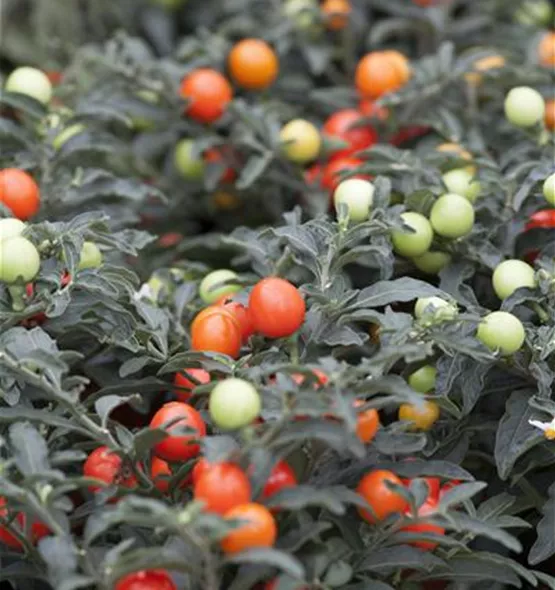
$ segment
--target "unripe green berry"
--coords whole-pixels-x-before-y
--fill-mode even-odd
[[[529,128],[539,123],[543,120],[545,112],[545,101],[539,92],[532,88],[524,86],[512,88],[506,96],[504,105],[506,117],[513,125],[523,128]]]

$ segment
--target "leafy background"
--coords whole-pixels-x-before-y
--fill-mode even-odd
[[[135,1],[80,3],[67,0],[6,1],[1,5],[1,70],[6,75],[15,65],[28,64],[64,74],[49,111],[25,97],[2,94],[0,165],[30,169],[41,185],[42,207],[28,233],[36,244],[47,244],[33,296],[23,311],[13,312],[6,288],[0,285],[0,491],[11,502],[54,532],[35,547],[26,542],[24,557],[0,546],[0,578],[19,588],[110,588],[122,574],[147,566],[171,569],[180,588],[245,590],[278,574],[280,589],[308,587],[357,589],[436,588],[438,579],[458,588],[554,587],[555,521],[554,447],[527,420],[554,416],[554,230],[522,231],[531,214],[544,207],[540,181],[553,171],[554,141],[512,128],[503,115],[503,97],[514,85],[533,85],[547,98],[555,95],[553,72],[538,65],[537,47],[545,28],[520,24],[513,16],[521,2],[452,0],[426,8],[406,0],[354,1],[348,31],[326,32],[316,10],[313,28],[299,32],[276,0],[192,0],[175,8]],[[163,435],[146,427],[153,412],[170,398],[172,374],[186,366],[203,366],[215,377],[235,374],[252,382],[262,394],[265,425],[230,437],[211,428],[202,448],[209,460],[230,457],[256,466],[252,480],[257,491],[275,460],[287,456],[303,484],[269,501],[281,508],[278,547],[224,559],[215,548],[227,525],[197,510],[179,484],[192,465],[184,465],[173,479],[168,498],[158,492],[149,478],[150,449]],[[410,56],[414,76],[406,88],[381,100],[392,112],[387,122],[372,120],[381,142],[363,155],[362,171],[376,175],[375,205],[369,221],[349,227],[328,213],[329,196],[280,154],[278,134],[283,122],[301,116],[321,124],[332,112],[358,104],[352,81],[358,57],[376,47],[396,48]],[[221,355],[190,353],[188,325],[202,305],[197,284],[209,269],[228,266],[238,271],[247,289],[260,277],[277,273],[300,285],[310,311],[295,344],[255,339],[238,362]],[[459,143],[472,153],[484,192],[476,204],[477,223],[467,239],[435,245],[451,253],[453,261],[436,277],[428,277],[392,252],[389,235],[405,205],[426,214],[443,189],[441,174],[462,162],[433,148],[445,140]],[[442,500],[435,520],[449,531],[433,554],[404,544],[412,539],[394,523],[381,527],[362,526],[354,508],[362,500],[352,491],[363,474],[376,466],[390,467],[406,478],[432,475],[465,481]],[[222,70],[233,42],[262,32],[279,54],[281,74],[269,93],[237,92],[225,118],[208,128],[184,118],[177,88],[184,74],[205,64]],[[539,288],[519,291],[501,305],[524,320],[528,336],[524,350],[507,361],[486,350],[473,335],[482,314],[501,306],[491,290],[491,271],[505,257],[521,257],[531,246],[538,250]],[[409,433],[395,417],[399,403],[419,401],[405,379],[416,367],[432,363],[439,369],[434,399],[442,408],[441,420],[428,433]],[[102,443],[116,450],[139,477],[139,490],[109,489],[93,496],[80,468],[87,453]],[[238,180],[225,183],[223,165],[209,165],[201,182],[184,181],[173,167],[173,148],[182,137],[193,137],[199,153],[211,146],[231,146]],[[413,299],[432,294],[451,299],[461,308],[457,319],[431,325],[418,324],[411,315]],[[367,448],[355,438],[355,397],[380,410],[383,427]],[[487,74],[478,89],[470,89],[465,78],[476,58],[499,53],[507,58],[507,67]],[[101,245],[106,262],[99,268],[76,272],[78,253],[85,238]],[[428,126],[428,134],[394,147],[389,140],[409,125]],[[298,385],[290,375],[321,368],[331,379],[316,391],[310,378]],[[154,299],[136,297],[141,284],[153,276],[163,287]],[[78,122],[85,128],[57,150],[53,142],[60,132]],[[202,410],[211,385],[196,388],[195,403]],[[410,490],[417,506],[424,498],[418,478]],[[379,344],[369,338],[369,324],[380,326]],[[68,287],[59,280],[66,267],[73,277]],[[106,502],[113,493],[125,495],[117,505]],[[32,320],[41,311],[47,320],[35,327]],[[144,99],[143,91],[154,93],[154,103]],[[324,419],[332,411],[340,420]]]

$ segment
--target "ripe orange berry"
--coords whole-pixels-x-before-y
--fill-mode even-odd
[[[547,31],[542,37],[538,46],[538,57],[540,65],[551,68],[555,66],[555,31]]]
[[[351,10],[351,6],[349,0],[325,0],[321,7],[321,11],[325,18],[327,29],[336,31],[344,29],[347,26]]]
[[[237,359],[241,348],[241,327],[235,316],[223,307],[213,305],[204,309],[196,315],[191,325],[191,349],[197,351],[219,352]]]
[[[261,90],[270,86],[277,77],[279,69],[279,63],[278,58],[274,50],[265,42],[259,39],[246,39],[237,43],[232,49],[228,57],[228,67],[231,76],[238,85],[250,90]]]
[[[555,99],[550,99],[545,101],[545,117],[544,119],[546,128],[551,131],[555,131]]]
[[[373,524],[386,518],[392,514],[401,513],[407,508],[408,504],[405,499],[387,486],[385,482],[389,482],[398,486],[404,485],[397,475],[388,470],[375,470],[366,474],[360,481],[356,489],[357,493],[365,499],[373,510],[374,514],[362,508],[358,509],[359,514],[368,522]]]
[[[411,76],[411,72],[409,63],[407,58],[400,52],[396,50],[386,50],[382,52],[383,56],[387,58],[394,67],[403,84],[406,84],[409,80]]]
[[[366,54],[358,63],[355,74],[355,84],[360,94],[365,98],[375,99],[380,97],[387,93],[395,91],[401,88],[410,79],[410,67],[405,56],[397,51],[390,50],[388,51],[376,51]]]
[[[230,84],[220,72],[209,68],[200,68],[193,71],[184,78],[180,87],[180,95],[189,101],[185,112],[191,118],[197,121],[205,123],[210,123],[215,121],[221,117],[232,98],[232,90]]]
[[[225,536],[220,544],[225,554],[237,553],[248,549],[262,547],[270,547],[274,545],[277,535],[277,526],[274,518],[270,511],[263,505],[255,503],[240,504],[228,511],[225,515],[225,520],[237,520],[244,521],[244,524],[240,525]]]
[[[33,178],[26,171],[15,168],[7,168],[0,171],[0,202],[6,207],[11,210],[14,216],[21,220],[26,220],[33,216],[38,212],[40,205],[40,198],[39,187]]]
[[[373,440],[379,428],[380,424],[378,411],[372,408],[364,411],[358,414],[357,419],[356,433],[360,441],[367,444]],[[357,401],[354,406],[362,405],[363,402]]]

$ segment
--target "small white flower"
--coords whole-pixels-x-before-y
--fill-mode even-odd
[[[538,428],[544,432],[544,436],[549,440],[555,440],[555,418],[550,422],[542,422],[538,420],[529,420],[529,424],[533,426]]]
[[[147,282],[141,285],[139,290],[135,292],[133,297],[135,301],[143,299],[150,299],[152,300],[154,295],[153,291],[151,287]]]

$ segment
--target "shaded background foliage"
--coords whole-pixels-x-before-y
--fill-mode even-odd
[[[515,129],[503,117],[503,98],[514,85],[533,85],[547,98],[555,94],[552,69],[538,66],[537,48],[546,28],[517,22],[513,16],[521,3],[494,0],[445,2],[426,8],[405,0],[354,2],[348,31],[326,32],[317,13],[312,30],[298,31],[277,0],[190,1],[176,8],[136,1],[5,1],[2,5],[2,72],[24,63],[63,74],[50,112],[25,98],[3,95],[0,165],[29,168],[41,184],[42,208],[29,231],[34,243],[49,242],[31,300],[23,311],[12,311],[7,289],[0,289],[0,443],[0,489],[5,497],[48,526],[54,535],[27,549],[25,558],[0,549],[1,578],[32,589],[39,579],[54,588],[109,587],[123,574],[144,567],[169,567],[181,588],[249,588],[280,573],[282,590],[313,582],[313,588],[430,588],[435,580],[448,581],[452,588],[555,587],[553,572],[555,505],[553,486],[553,447],[527,419],[554,415],[553,229],[522,232],[531,214],[544,206],[540,181],[553,171],[553,134],[542,139]],[[181,468],[172,481],[169,500],[156,491],[148,475],[151,449],[161,434],[144,426],[157,408],[172,396],[171,375],[187,366],[202,366],[216,376],[236,375],[254,383],[263,395],[266,425],[233,437],[211,429],[202,450],[211,461],[227,456],[256,466],[253,486],[258,490],[276,458],[288,456],[304,484],[269,501],[282,509],[278,547],[225,559],[212,547],[227,525],[186,503],[191,496],[178,485],[192,465]],[[378,131],[381,143],[364,153],[360,171],[378,176],[371,219],[349,227],[324,216],[330,206],[326,188],[305,182],[304,171],[283,158],[278,131],[289,118],[305,117],[321,125],[332,112],[359,104],[351,79],[360,55],[377,47],[397,48],[411,57],[413,79],[404,89],[380,101],[392,111],[387,121],[368,120]],[[189,351],[189,323],[202,306],[197,285],[208,270],[231,264],[248,288],[261,276],[277,273],[300,285],[310,307],[295,349],[255,338],[241,360]],[[389,235],[404,207],[427,214],[435,198],[444,192],[441,173],[461,165],[461,159],[434,150],[442,141],[458,142],[472,153],[482,187],[475,229],[464,241],[434,243],[452,255],[452,262],[435,278],[427,277],[408,261],[393,255]],[[352,490],[362,475],[379,464],[407,477],[435,476],[466,481],[440,503],[438,520],[450,533],[432,555],[405,544],[407,532],[362,527],[353,507],[361,500]],[[208,128],[185,118],[177,87],[184,74],[206,65],[225,71],[226,56],[235,41],[262,33],[279,54],[281,73],[270,92],[239,91],[223,120]],[[508,361],[489,352],[473,335],[483,313],[501,306],[491,289],[491,272],[504,257],[522,257],[532,246],[541,251],[535,267],[543,270],[537,290],[520,290],[501,304],[527,323],[527,347]],[[443,417],[429,433],[407,432],[395,415],[400,403],[419,401],[405,378],[423,363],[437,364],[438,376],[434,396]],[[101,443],[117,450],[140,480],[137,492],[110,489],[94,498],[80,469],[86,454]],[[199,153],[211,147],[226,147],[224,163],[212,163],[200,181],[183,180],[172,163],[175,144],[183,137],[194,138]],[[411,315],[414,298],[437,295],[455,301],[463,310],[455,321],[422,326]],[[383,427],[366,448],[354,437],[356,397],[381,410]],[[506,67],[488,73],[477,90],[465,78],[477,58],[499,53],[506,57]],[[84,239],[100,244],[106,261],[99,269],[75,271]],[[292,374],[321,368],[331,379],[315,392],[313,378],[297,384]],[[427,134],[394,146],[389,141],[410,124],[429,127]],[[141,284],[153,275],[163,287],[154,300],[135,295]],[[53,144],[61,132],[78,123],[84,127],[59,149]],[[195,402],[204,412],[209,385],[196,388]],[[380,344],[369,339],[368,324],[380,325]],[[42,326],[25,325],[40,311],[48,316]],[[117,505],[103,503],[113,492],[126,496]],[[74,278],[67,289],[59,279],[67,268]],[[224,176],[228,165],[236,169],[237,179],[229,183]],[[417,482],[411,490],[418,504],[425,493]],[[337,146],[326,139],[324,155]],[[341,419],[334,422],[324,419],[332,411]]]

